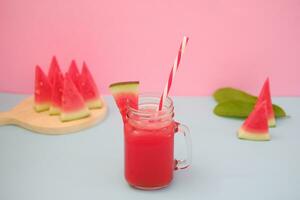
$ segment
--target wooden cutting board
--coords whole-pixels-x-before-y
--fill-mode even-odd
[[[77,120],[66,122],[61,122],[58,115],[53,116],[49,115],[48,111],[37,113],[33,108],[34,102],[33,97],[29,97],[21,102],[15,107],[9,111],[5,112],[0,112],[0,125],[16,125],[32,131],[38,133],[55,135],[71,133],[79,131],[90,127],[102,121],[105,117],[107,113],[107,106],[103,99],[102,101],[104,106],[100,109],[96,109],[90,110],[91,114],[89,117]]]

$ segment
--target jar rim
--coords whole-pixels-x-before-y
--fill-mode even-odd
[[[142,94],[138,94],[138,108],[135,108],[129,105],[134,105],[129,102],[127,102],[127,117],[131,118],[129,117],[132,115],[139,116],[141,120],[142,119],[147,119],[155,117],[156,119],[158,118],[162,118],[167,117],[171,115],[173,116],[174,108],[173,104],[173,100],[169,97],[167,96],[164,102],[162,110],[158,110],[158,108],[161,96],[156,93],[140,93]],[[148,105],[152,105],[152,110],[156,109],[155,110],[155,112],[150,112],[146,109],[141,108]]]

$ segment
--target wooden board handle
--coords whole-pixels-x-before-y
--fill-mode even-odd
[[[0,126],[2,125],[13,124],[13,120],[10,112],[0,112]]]

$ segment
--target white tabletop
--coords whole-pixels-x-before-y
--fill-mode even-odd
[[[0,200],[41,200],[118,199],[142,200],[165,199],[198,199],[203,200],[210,199],[226,199],[230,200],[239,199],[247,200],[286,199],[300,199],[300,133],[299,129],[300,121],[300,98],[274,98],[274,102],[284,107],[290,118],[277,120],[278,127],[270,129],[272,140],[268,142],[256,142],[237,139],[236,132],[242,122],[241,120],[217,117],[212,112],[215,103],[211,97],[175,97],[175,103],[176,119],[190,127],[193,143],[193,165],[188,169],[175,172],[172,184],[167,188],[155,191],[144,191],[133,189],[126,184],[123,175],[123,132],[121,118],[111,97],[105,97],[110,109],[105,121],[92,128],[73,134],[57,136],[41,135],[13,126],[6,126],[0,127]],[[8,109],[24,98],[24,96],[1,93],[0,98],[0,110],[3,111]],[[179,135],[176,141],[176,155],[183,155],[184,149],[182,139]]]

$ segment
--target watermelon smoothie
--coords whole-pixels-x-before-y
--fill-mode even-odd
[[[176,169],[182,169],[189,166],[190,158],[186,160],[174,160],[174,136],[176,132],[183,132],[186,137],[188,145],[188,157],[190,157],[190,141],[188,135],[188,129],[173,120],[174,112],[173,104],[170,98],[167,99],[163,108],[161,111],[157,111],[157,107],[159,102],[159,97],[149,96],[140,96],[138,109],[128,106],[127,118],[124,122],[124,131],[125,163],[125,178],[130,185],[136,188],[149,190],[162,188],[169,185],[173,178],[173,171]]]

